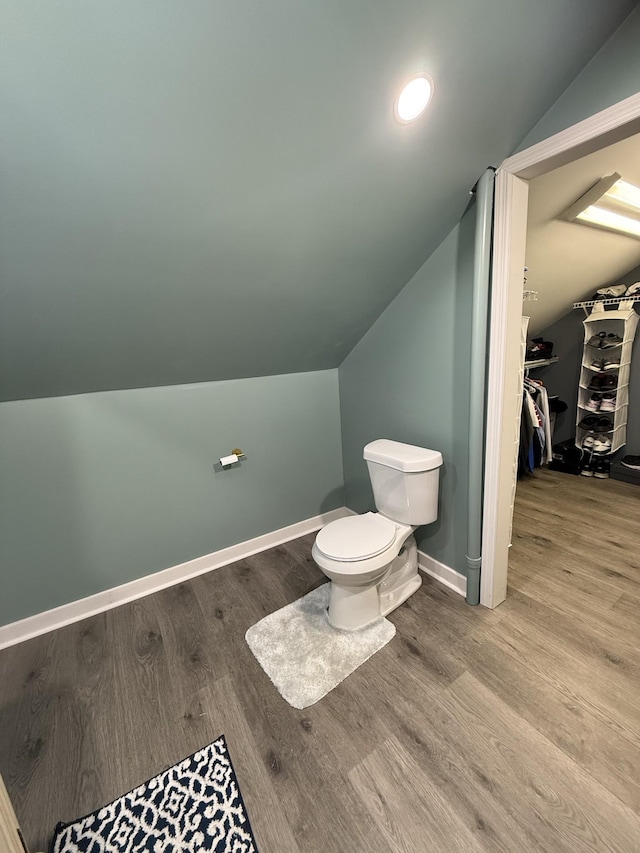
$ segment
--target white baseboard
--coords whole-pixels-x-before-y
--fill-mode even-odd
[[[315,531],[332,521],[353,514],[345,507],[341,507],[246,541],[104,591],[0,627],[0,649],[10,646],[145,596],[163,589]]]
[[[135,580],[130,582],[0,627],[0,649],[13,645],[153,593],[310,533],[337,519],[355,514],[352,510],[342,507],[238,544]],[[466,596],[466,577],[418,550],[418,564],[420,570],[461,595]]]
[[[418,551],[418,565],[419,569],[449,588],[461,595],[466,596],[467,581],[466,577],[448,566],[438,561],[421,551]]]

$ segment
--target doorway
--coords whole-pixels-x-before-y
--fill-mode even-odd
[[[479,603],[490,608],[497,607],[506,597],[510,532],[517,474],[518,424],[518,388],[520,380],[520,337],[527,223],[529,181],[639,132],[640,128],[640,93],[639,93],[504,161],[496,175],[496,187],[491,307],[491,331],[487,388],[487,438],[485,448],[485,474],[481,587]]]

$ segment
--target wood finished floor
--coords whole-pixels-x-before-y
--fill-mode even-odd
[[[282,700],[247,648],[243,634],[252,623],[324,582],[310,558],[311,535],[130,604],[0,652],[0,767],[31,850],[46,850],[55,822],[84,815],[225,733],[261,853],[322,853],[480,851],[640,851],[640,489],[614,481],[598,481],[541,471],[518,488],[508,601],[495,611],[468,607],[459,596],[430,581],[390,617],[397,627],[397,637],[324,699],[305,711],[296,711]]]

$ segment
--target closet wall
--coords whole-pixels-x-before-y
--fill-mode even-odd
[[[558,416],[554,433],[554,443],[571,438],[575,435],[577,396],[584,337],[583,320],[585,316],[583,309],[570,309],[567,314],[540,333],[543,338],[554,343],[553,354],[559,356],[560,360],[551,366],[534,370],[530,375],[543,381],[551,394],[556,394],[568,404],[568,410]],[[627,430],[627,443],[623,453],[640,454],[640,365],[640,347],[637,336],[634,346],[629,385],[629,404]],[[603,282],[603,287],[608,284],[623,283],[628,285],[640,280],[640,265],[614,282]]]

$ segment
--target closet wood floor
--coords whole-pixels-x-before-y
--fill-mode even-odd
[[[518,487],[508,601],[494,611],[467,607],[461,597],[430,580],[390,617],[397,627],[397,637],[317,705],[297,712],[282,700],[249,651],[243,637],[248,626],[324,582],[310,558],[312,535],[1,652],[0,767],[31,850],[46,850],[55,823],[88,813],[225,733],[261,853],[423,853],[454,851],[640,851],[640,512],[638,487],[541,471]]]

